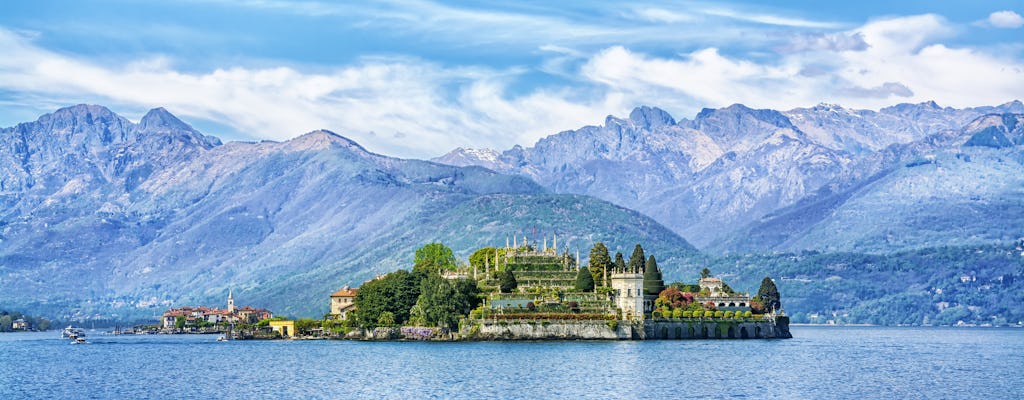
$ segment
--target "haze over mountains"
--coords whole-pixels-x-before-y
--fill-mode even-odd
[[[676,231],[698,247],[713,253],[728,252],[819,250],[884,253],[926,247],[1011,241],[1024,235],[1024,169],[1019,141],[1024,103],[1014,101],[997,106],[962,109],[944,108],[932,102],[896,105],[879,111],[853,110],[827,104],[781,112],[773,110],[756,110],[740,105],[702,111],[692,120],[677,120],[658,108],[638,107],[625,119],[608,116],[603,126],[589,126],[552,135],[527,148],[517,146],[506,151],[457,149],[434,160],[453,165],[479,165],[501,172],[526,176],[554,191],[590,195],[641,211]]]

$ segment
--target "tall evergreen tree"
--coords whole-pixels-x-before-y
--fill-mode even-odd
[[[757,297],[764,306],[766,310],[780,310],[781,306],[780,295],[776,286],[770,277],[765,277],[762,281],[758,292]]]
[[[510,293],[517,288],[518,284],[512,271],[508,270],[503,270],[499,275],[499,289],[501,293]]]
[[[630,272],[637,273],[642,273],[645,269],[645,257],[644,252],[640,244],[637,244],[635,247],[627,265]]]
[[[655,257],[652,254],[648,259],[645,265],[646,268],[644,274],[644,292],[648,295],[659,295],[665,288],[665,287],[661,271],[658,268]]]
[[[711,271],[707,268],[706,267],[702,269],[701,274],[701,278],[707,278],[711,277]]]
[[[595,284],[594,280],[588,268],[579,268],[574,287],[578,291],[587,292],[591,292],[594,290]]]
[[[603,279],[606,272],[611,267],[611,260],[608,248],[601,242],[596,242],[590,252],[589,256],[588,269],[596,286],[603,285]]]
[[[618,271],[625,271],[626,267],[626,264],[624,260],[623,256],[621,252],[617,252],[615,257],[614,266],[617,272]]]

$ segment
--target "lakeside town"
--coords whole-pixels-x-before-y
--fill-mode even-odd
[[[777,288],[771,278],[765,277],[757,294],[737,292],[705,267],[698,281],[691,284],[677,282],[666,285],[654,255],[647,256],[639,243],[627,260],[621,252],[613,256],[602,242],[594,243],[587,265],[578,265],[579,255],[558,249],[558,237],[532,244],[527,237],[509,239],[504,247],[484,247],[469,255],[469,264],[460,267],[451,249],[440,243],[429,243],[416,251],[412,271],[400,270],[376,277],[356,288],[345,286],[324,296],[330,311],[321,319],[290,319],[275,315],[268,309],[237,305],[230,290],[225,307],[189,306],[169,309],[162,314],[158,325],[136,331],[167,333],[219,333],[226,339],[325,338],[375,340],[470,340],[607,339],[635,340],[652,339],[738,339],[791,337]]]

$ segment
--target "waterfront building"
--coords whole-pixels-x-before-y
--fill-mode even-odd
[[[347,285],[330,295],[330,315],[336,319],[343,320],[347,318],[349,312],[356,310],[355,302],[355,298],[358,292],[358,288],[351,288]]]
[[[269,321],[269,324],[271,331],[279,333],[282,337],[291,337],[296,334],[295,325],[295,321],[289,320],[279,320],[277,321]]]
[[[161,327],[165,329],[175,329],[179,317],[185,318],[186,325],[191,326],[200,322],[213,323],[252,323],[260,320],[272,318],[273,313],[265,309],[246,306],[240,308],[235,305],[232,291],[229,290],[226,309],[211,308],[203,306],[194,307],[190,306],[168,309],[161,315],[160,322]]]
[[[695,301],[704,304],[709,304],[713,306],[718,310],[727,311],[739,311],[743,312],[751,310],[750,305],[750,297],[748,293],[736,293],[726,290],[722,280],[715,277],[700,278],[699,284],[701,291],[699,295],[695,297]]]

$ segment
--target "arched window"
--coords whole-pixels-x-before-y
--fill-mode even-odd
[[[718,307],[719,306],[720,307],[724,307],[727,305],[724,302],[723,303],[719,303]]]
[[[742,302],[740,303],[739,304],[740,307],[745,307],[746,305],[746,304]]]

